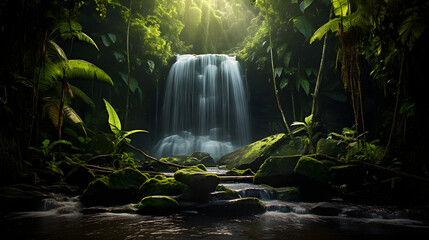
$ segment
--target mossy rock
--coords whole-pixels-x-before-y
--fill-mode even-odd
[[[205,169],[204,165],[198,165],[190,168],[182,169],[178,171],[174,174],[174,179],[183,183],[189,187],[189,188],[185,190],[184,194],[182,196],[183,199],[188,201],[205,202],[209,200],[209,194],[215,190],[221,179],[215,174],[209,174],[201,168]]]
[[[287,136],[284,134],[277,134],[265,138],[261,140],[245,146],[237,150],[222,157],[219,162],[219,165],[226,165],[230,169],[234,168],[241,169],[245,169],[249,168],[256,173],[260,166],[275,150],[278,147],[286,140]]]
[[[215,167],[216,165],[215,161],[214,160],[209,153],[201,152],[195,152],[191,154],[190,157],[194,157],[200,161],[198,162],[208,167]]]
[[[216,201],[223,200],[230,200],[240,198],[239,194],[237,192],[230,189],[223,185],[218,185],[215,190],[215,192],[211,193],[211,199]]]
[[[324,164],[313,158],[309,157],[303,156],[298,161],[294,170],[294,174],[296,174],[298,183],[302,187],[301,192],[303,193],[304,197],[310,200],[323,200],[330,197],[332,195],[331,188],[331,176],[328,170]]]
[[[161,157],[160,161],[177,164],[179,165],[186,166],[191,166],[198,165],[200,162],[197,158],[185,155],[181,155],[183,156],[178,156],[162,158]]]
[[[89,151],[94,155],[100,155],[109,154],[113,152],[114,151],[114,147],[112,141],[114,139],[114,135],[112,134],[107,134],[103,133],[101,134],[97,134],[92,137],[88,144],[88,151]],[[99,162],[93,162],[93,164],[102,164]]]
[[[220,178],[215,174],[211,174],[197,171],[190,171],[178,170],[174,175],[174,179],[183,183],[187,185],[193,190],[202,193],[207,193],[207,194],[214,191],[219,183],[220,182]]]
[[[259,184],[266,184],[273,187],[282,187],[291,186],[297,183],[294,175],[295,171],[294,171],[297,163],[301,156],[297,155],[298,156],[275,157],[271,157],[266,160],[261,166],[257,173],[255,174],[254,179],[254,183]]]
[[[303,201],[303,196],[299,189],[295,187],[285,187],[283,188],[277,188],[275,189],[277,198],[279,200],[292,202],[296,202]]]
[[[162,215],[171,214],[179,211],[180,210],[180,206],[178,202],[174,199],[168,196],[148,196],[144,198],[136,205],[137,211],[140,214],[149,214]]]
[[[93,172],[88,168],[82,165],[77,165],[68,173],[65,179],[66,182],[70,185],[75,185],[80,187],[81,188],[85,189],[91,181],[92,182],[95,178],[95,176]]]
[[[141,185],[139,192],[139,196],[141,197],[157,195],[163,195],[174,196],[182,194],[186,189],[187,187],[186,185],[176,180],[172,177],[160,179],[160,177],[155,176],[155,177],[148,180]]]
[[[270,155],[271,156],[284,156],[299,155],[304,147],[305,143],[305,137],[298,136],[294,138],[292,142],[290,139],[286,139],[286,141],[285,141],[276,148],[274,150]]]
[[[244,170],[240,170],[238,169],[234,168],[230,170],[225,173],[225,175],[230,176],[253,176],[256,174],[249,168]]]
[[[257,198],[242,198],[238,199],[225,201],[221,201],[211,202],[210,203],[201,205],[197,207],[197,211],[204,213],[208,215],[221,216],[232,216],[234,217],[239,216],[254,215],[264,213],[266,210],[265,204]]]
[[[346,151],[347,144],[338,140],[332,139],[324,139],[322,138],[317,142],[316,151],[317,154],[322,154],[327,155],[333,157],[337,157],[340,155],[345,153]]]
[[[149,179],[148,176],[135,169],[129,167],[114,172],[110,175],[99,178],[91,182],[81,196],[81,201],[84,205],[89,206],[101,205],[104,206],[118,205],[122,204],[131,203],[139,201],[138,195],[140,186]]]

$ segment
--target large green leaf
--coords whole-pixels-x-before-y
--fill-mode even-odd
[[[301,34],[303,34],[307,41],[313,34],[315,29],[313,25],[309,19],[305,16],[299,16],[293,19],[293,21],[295,26]]]
[[[109,102],[107,100],[103,99],[105,103],[106,109],[108,113],[108,122],[110,126],[112,132],[116,135],[121,135],[120,130],[121,132],[121,123],[119,118],[116,112]]]
[[[335,18],[326,23],[316,30],[310,40],[310,44],[314,42],[317,38],[317,40],[321,40],[326,33],[328,33],[329,30],[333,32],[334,32],[338,31],[340,20],[340,18]]]
[[[77,97],[87,104],[93,109],[95,109],[95,105],[91,98],[86,95],[82,90],[72,85],[70,85],[71,91],[72,91],[74,96]]]
[[[399,36],[402,43],[407,45],[410,49],[412,48],[414,43],[420,36],[424,31],[426,26],[424,22],[424,18],[418,16],[416,12],[414,12],[414,13],[405,19],[402,23],[399,28]]]
[[[348,0],[331,0],[332,4],[333,4],[334,12],[335,16],[346,16],[348,11],[349,6],[348,4]]]
[[[275,75],[276,77],[280,77],[282,73],[283,69],[283,67],[276,67],[275,70]]]
[[[65,77],[68,79],[93,79],[103,81],[109,83],[109,84],[114,85],[112,80],[108,74],[104,72],[104,71],[93,64],[83,60],[69,60],[67,64],[67,67],[65,73]]]

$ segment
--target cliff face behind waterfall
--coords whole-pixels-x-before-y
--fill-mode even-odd
[[[250,142],[249,129],[248,100],[245,79],[239,63],[235,58],[225,55],[178,55],[176,60],[171,69],[165,86],[164,101],[161,113],[161,138],[155,147],[155,154],[159,157],[187,154],[198,151],[210,153],[216,159]]]

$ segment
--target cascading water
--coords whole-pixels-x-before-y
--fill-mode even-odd
[[[178,55],[176,60],[171,69],[166,84],[164,101],[162,111],[162,128],[163,138],[155,145],[155,155],[160,157],[189,154],[193,152],[208,152],[216,160],[225,154],[231,152],[237,148],[249,143],[249,122],[246,87],[243,79],[240,65],[233,56],[221,55],[213,55]]]

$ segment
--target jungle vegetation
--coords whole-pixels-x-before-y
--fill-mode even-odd
[[[23,175],[34,180],[35,169],[54,166],[60,160],[87,161],[101,155],[108,155],[122,166],[134,164],[138,162],[122,143],[129,143],[127,129],[146,129],[151,133],[139,134],[147,144],[153,129],[156,133],[156,97],[176,54],[224,53],[234,55],[243,63],[248,75],[257,80],[255,84],[271,90],[263,98],[278,109],[266,125],[269,133],[288,132],[292,138],[304,126],[306,135],[315,135],[321,128],[327,136],[358,144],[344,158],[356,158],[384,166],[394,166],[417,175],[429,176],[429,168],[426,149],[429,135],[429,109],[427,105],[428,82],[425,75],[428,34],[427,30],[429,3],[422,0],[215,0],[8,0],[0,2],[0,44],[3,55],[0,66],[0,174],[2,184],[18,182]],[[111,124],[112,113],[123,122],[122,129]],[[347,111],[338,113],[328,107],[338,105],[347,106]],[[346,126],[337,126],[338,119],[351,119]]]

